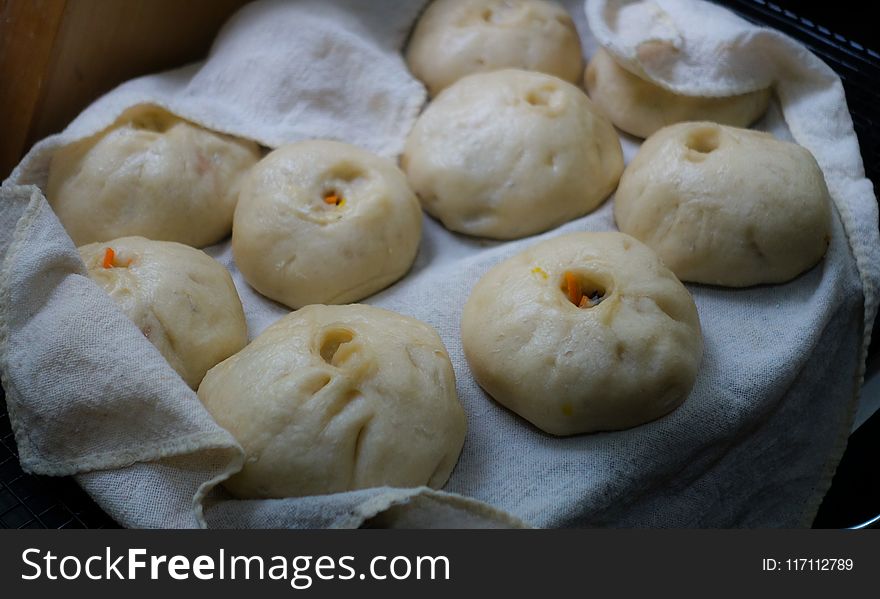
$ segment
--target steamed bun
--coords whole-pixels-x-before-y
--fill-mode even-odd
[[[418,119],[406,143],[402,164],[425,209],[452,231],[499,239],[519,238],[546,230],[593,211],[614,189],[624,166],[620,142],[610,122],[600,114],[580,89],[553,76],[517,70],[504,70],[467,76],[440,94]]]
[[[507,68],[515,68],[548,73],[570,82],[577,82],[581,76],[583,59],[579,37],[571,18],[564,8],[555,2],[543,0],[434,0],[417,23],[407,50],[407,61],[413,74],[425,83],[431,95],[435,95],[465,75]]]
[[[700,97],[675,94],[630,72],[619,65],[606,50],[600,49],[589,62],[584,79],[586,87],[591,98],[619,129],[635,136],[645,138],[664,126],[684,121],[711,121],[744,128],[757,120],[766,112],[771,94],[770,88],[734,96],[722,97]]]
[[[569,234],[539,243],[490,269],[476,285],[464,307],[461,323],[463,349],[476,380],[493,398],[549,434],[564,435],[629,428],[658,418],[679,407],[693,388],[702,354],[702,337],[696,308],[690,294],[649,248],[627,235],[610,232]]]
[[[624,173],[615,198],[614,211],[618,228],[651,246],[680,280],[737,287],[788,281],[816,264],[826,252],[830,237],[830,201],[823,175],[813,156],[798,144],[777,140],[771,134],[704,123],[681,123],[662,129],[646,140]]]
[[[133,235],[158,240],[175,241],[200,248],[216,243],[229,234],[242,176],[259,158],[259,147],[254,143],[209,131],[155,106],[141,105],[128,110],[109,128],[91,137],[58,149],[52,157],[46,191],[47,199],[74,242],[79,245]]]
[[[351,145],[330,141],[305,141],[281,147],[272,152],[255,166],[244,184],[234,219],[232,245],[236,264],[248,283],[265,296],[294,308],[314,303],[341,304],[357,301],[383,289],[403,276],[413,263],[420,243],[422,214],[419,204],[402,173],[393,162]]]
[[[360,305],[336,306],[310,305],[285,317],[268,328],[245,349],[209,371],[197,393],[212,416],[238,440],[246,454],[244,469],[223,484],[229,491],[240,498],[273,498],[326,494],[379,486],[411,487],[425,485],[439,488],[446,482],[458,458],[465,438],[466,421],[456,394],[454,373],[447,353],[436,331],[420,321],[375,307]]]
[[[105,290],[191,388],[197,388],[208,369],[240,350],[247,342],[247,330],[242,306],[228,271],[220,264],[203,252],[175,242],[152,241],[141,237],[126,237],[103,243],[91,244],[78,248],[90,278]]]

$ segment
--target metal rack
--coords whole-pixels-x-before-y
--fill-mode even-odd
[[[20,466],[9,418],[6,409],[4,393],[0,408],[0,528],[100,528],[117,527],[116,523],[100,509],[82,489],[70,478],[39,477],[24,473]]]

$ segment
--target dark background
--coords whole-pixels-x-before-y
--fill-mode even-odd
[[[813,2],[794,0],[777,0],[766,4],[773,4],[796,13],[799,17],[803,17],[827,28],[834,33],[840,34],[850,40],[859,42],[880,52],[876,43],[878,36],[878,19],[876,15],[877,2],[868,1],[840,0]],[[721,0],[720,4],[734,6],[740,3]],[[750,3],[757,4],[754,0],[749,0]]]

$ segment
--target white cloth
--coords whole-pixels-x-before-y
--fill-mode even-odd
[[[715,6],[684,0],[651,3],[587,2],[596,39],[588,33],[581,2],[567,2],[590,55],[597,39],[616,55],[671,89],[707,94],[747,90],[775,80],[780,100],[760,125],[780,136],[791,135],[817,155],[838,209],[829,253],[821,264],[788,284],[739,290],[691,285],[704,330],[705,354],[695,389],[685,404],[666,418],[631,430],[558,439],[542,433],[488,398],[472,379],[459,342],[459,316],[471,287],[490,266],[540,239],[570,231],[614,229],[610,200],[593,214],[538,237],[504,244],[453,235],[427,217],[417,264],[402,281],[365,301],[419,318],[437,327],[452,359],[470,428],[461,458],[445,490],[381,488],[319,497],[264,501],[232,501],[215,482],[240,467],[241,449],[207,414],[192,393],[137,330],[86,276],[73,246],[40,192],[54,148],[102,129],[130,104],[150,101],[213,129],[255,139],[269,146],[311,137],[337,138],[389,156],[397,155],[426,94],[407,72],[399,51],[423,2],[301,1],[262,1],[246,6],[225,26],[205,63],[128,82],[97,101],[60,134],[35,145],[0,191],[0,368],[23,468],[41,474],[72,475],[122,525],[140,527],[351,527],[366,523],[387,526],[797,526],[810,522],[841,454],[860,385],[867,336],[877,308],[878,260],[877,206],[864,175],[840,83],[824,65],[786,37],[748,25]],[[251,338],[288,310],[257,295],[235,270],[228,241],[207,250],[230,269],[244,304]],[[682,65],[638,63],[640,32],[656,32],[677,44]],[[737,51],[723,55],[723,69],[712,63],[733,38]],[[637,141],[623,136],[627,160],[637,151]]]

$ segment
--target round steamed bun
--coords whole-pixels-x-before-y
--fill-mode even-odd
[[[407,61],[413,74],[425,83],[431,95],[435,95],[462,77],[477,72],[485,72],[505,68],[516,68],[547,73],[571,82],[577,82],[582,72],[582,52],[579,37],[571,18],[564,8],[555,2],[543,0],[435,0],[427,9],[417,24],[407,50]]]
[[[726,97],[700,97],[675,94],[630,72],[619,65],[606,50],[600,49],[589,62],[585,76],[585,84],[591,98],[609,117],[615,126],[630,134],[644,138],[665,126],[684,121],[711,121],[733,126],[746,127],[758,119],[766,112],[771,94],[769,88],[739,95]]]
[[[545,431],[557,436],[633,427],[669,413],[686,399],[695,381],[703,350],[698,314],[690,294],[649,248],[625,234],[609,233],[573,233],[539,243],[495,266],[477,283],[464,307],[461,324],[463,349],[477,382],[496,400]]]
[[[262,294],[293,308],[315,303],[340,304],[356,301],[383,289],[403,276],[414,262],[421,238],[421,209],[402,172],[390,161],[353,146],[332,141],[307,141],[281,147],[268,155],[253,168],[244,184],[234,219],[232,245],[236,264],[247,281]]]
[[[614,189],[624,166],[619,138],[608,120],[600,114],[580,89],[555,77],[527,71],[504,70],[464,77],[437,97],[418,119],[406,143],[402,164],[425,209],[453,231],[498,239],[518,238],[546,230],[593,211]]]
[[[788,281],[817,263],[826,251],[830,236],[830,205],[828,191],[821,171],[811,153],[797,144],[776,140],[771,134],[704,123],[682,123],[662,129],[646,140],[624,173],[615,198],[614,210],[618,228],[648,244],[681,280],[737,287]]]
[[[191,388],[197,388],[208,369],[240,350],[247,342],[247,330],[242,307],[228,270],[202,251],[174,242],[153,241],[140,237],[126,237],[103,243],[91,244],[78,248],[90,278],[105,290]]]
[[[133,235],[159,240],[175,241],[196,247],[203,247],[218,242],[229,234],[242,174],[260,159],[257,144],[206,130],[155,106],[141,105],[127,111],[110,128],[91,137],[58,149],[52,157],[46,191],[47,199],[74,242],[79,245]]]
[[[244,350],[209,371],[197,393],[212,416],[237,439],[247,454],[243,470],[224,483],[227,489],[241,498],[273,498],[325,494],[379,486],[410,487],[425,485],[439,488],[446,482],[458,458],[466,432],[465,415],[456,395],[454,373],[447,353],[436,331],[420,321],[381,309],[362,305],[336,306],[311,305],[289,315],[269,327]]]

